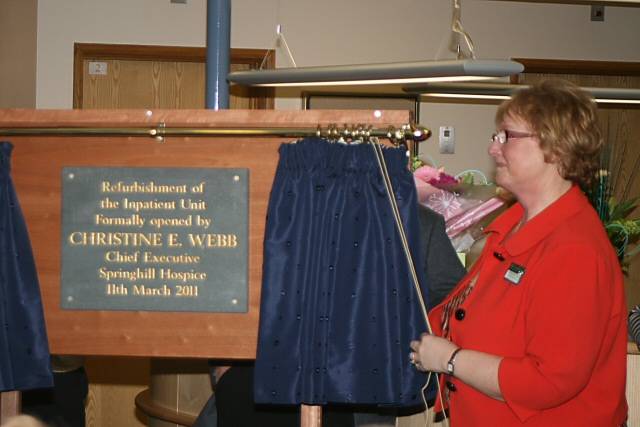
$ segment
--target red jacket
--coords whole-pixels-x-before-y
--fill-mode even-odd
[[[479,276],[474,288],[451,320],[450,339],[460,347],[502,356],[498,376],[504,402],[490,398],[454,378],[448,378],[456,389],[448,394],[452,427],[501,426],[587,426],[591,427],[620,426],[626,418],[627,410],[625,395],[627,331],[623,279],[617,258],[599,219],[584,195],[575,185],[567,193],[525,224],[521,230],[505,241],[505,237],[523,215],[522,205],[516,204],[494,221],[487,230],[488,238],[481,257],[445,301],[430,312],[430,319],[435,333],[439,334],[443,305],[479,271]],[[518,279],[518,265],[525,270]]]

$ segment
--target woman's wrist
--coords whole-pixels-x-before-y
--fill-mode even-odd
[[[462,350],[462,348],[461,347],[457,347],[450,353],[448,358],[447,358],[443,372],[451,376],[455,376],[455,366],[456,360],[459,354]]]

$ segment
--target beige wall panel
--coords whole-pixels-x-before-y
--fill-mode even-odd
[[[35,108],[36,102],[36,68],[37,46],[37,18],[38,0],[0,0],[0,108]]]
[[[447,50],[451,33],[451,1],[432,1],[398,0],[391,2],[364,0],[328,0],[320,2],[309,0],[234,0],[232,5],[231,32],[231,47],[268,48],[274,44],[276,25],[281,24],[289,46],[298,66],[387,62],[453,58],[455,54]],[[192,1],[182,4],[149,0],[126,1],[74,0],[40,1],[41,17],[38,23],[38,108],[70,108],[72,104],[72,59],[70,49],[74,42],[122,43],[185,46],[204,46],[206,42],[206,1]],[[605,22],[590,22],[588,6],[538,4],[519,2],[476,1],[463,1],[463,18],[465,29],[471,34],[479,58],[529,57],[606,60],[638,60],[640,8],[607,8]],[[381,29],[381,25],[400,22],[412,31],[389,32]],[[284,49],[278,48],[278,67],[292,66]]]

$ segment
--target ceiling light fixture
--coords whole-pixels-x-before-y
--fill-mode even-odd
[[[528,87],[528,85],[519,85],[503,83],[493,83],[480,82],[476,83],[449,83],[418,85],[412,85],[402,88],[405,92],[413,94],[419,94],[424,97],[429,97],[462,99],[487,99],[500,100],[508,98],[517,91]],[[590,93],[594,98],[597,103],[634,104],[640,104],[640,89],[614,88],[592,87],[582,87],[582,89]]]
[[[455,60],[427,60],[411,62],[379,63],[330,66],[297,67],[287,44],[279,24],[276,29],[277,39],[282,41],[287,49],[287,54],[294,66],[293,68],[265,69],[250,70],[228,73],[228,81],[236,84],[248,86],[289,87],[379,85],[388,85],[481,80],[505,77],[520,73],[524,70],[523,64],[510,60],[480,60],[475,57],[474,46],[470,36],[463,27],[461,20],[461,0],[452,0],[452,19],[451,30],[455,40],[457,57]],[[468,49],[470,58],[467,57],[459,43],[462,38]]]
[[[228,81],[246,86],[295,87],[339,85],[362,85],[403,84],[454,81],[464,81],[488,79],[508,76],[522,72],[525,68],[522,64],[509,60],[490,60],[463,59],[459,60],[427,61],[350,65],[286,68],[267,70],[254,70],[233,72],[228,74]]]

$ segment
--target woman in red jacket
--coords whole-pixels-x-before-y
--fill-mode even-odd
[[[451,426],[542,426],[620,426],[625,422],[627,411],[625,392],[627,332],[623,280],[617,258],[599,218],[581,191],[595,175],[603,142],[598,129],[595,102],[574,84],[558,81],[547,81],[520,91],[499,107],[496,118],[497,133],[492,136],[489,152],[496,164],[496,182],[514,195],[518,202],[486,228],[487,242],[482,254],[471,270],[444,301],[429,313],[434,333],[411,343],[410,357],[417,369],[444,373],[443,405],[449,407]]]

